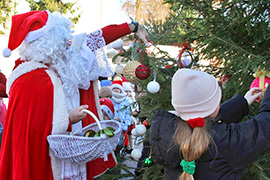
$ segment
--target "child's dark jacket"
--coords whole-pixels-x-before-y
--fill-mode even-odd
[[[239,123],[248,112],[248,106],[247,102],[242,96],[238,94],[221,105],[220,112],[218,119],[213,124],[211,128],[211,135],[215,142],[216,147],[212,145],[206,153],[202,155],[200,159],[196,163],[196,168],[194,176],[195,180],[214,180],[218,179],[223,180],[237,180],[241,179],[241,171],[251,163],[255,161],[258,157],[270,147],[270,85],[265,93],[264,98],[261,104],[259,112],[254,118],[243,123]],[[156,112],[155,116],[152,121],[149,140],[150,140],[153,155],[158,162],[164,166],[165,180],[177,180],[182,172],[182,168],[179,164],[182,159],[179,153],[178,148],[171,140],[179,118],[173,114],[163,110],[161,110]]]

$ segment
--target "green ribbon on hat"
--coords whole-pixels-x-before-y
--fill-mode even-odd
[[[183,159],[180,164],[183,168],[183,171],[188,173],[189,174],[193,175],[195,172],[196,164],[195,166],[195,161],[188,162]]]

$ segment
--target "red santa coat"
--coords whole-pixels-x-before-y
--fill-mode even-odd
[[[51,134],[66,132],[69,124],[68,113],[62,88],[60,79],[44,65],[36,62],[28,62],[22,64],[16,68],[10,76],[8,81],[7,88],[9,91],[9,106],[7,112],[3,135],[0,158],[0,179],[12,180],[29,179],[50,180],[54,179],[53,172],[54,171],[55,177],[60,177],[59,161],[52,154],[52,158],[48,155],[50,154],[46,137]],[[57,124],[54,128],[53,124]]]

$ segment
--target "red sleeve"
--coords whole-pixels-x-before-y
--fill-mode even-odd
[[[118,25],[114,25],[104,26],[106,27],[102,28],[103,34],[104,40],[105,38],[106,45],[122,37],[131,33],[129,26],[127,23],[123,23],[123,24]]]
[[[70,118],[69,119],[69,123],[67,131],[72,132],[72,124]]]

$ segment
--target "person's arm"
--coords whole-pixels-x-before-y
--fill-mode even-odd
[[[256,160],[261,154],[270,148],[270,138],[269,140],[270,134],[270,87],[268,87],[265,92],[264,98],[261,103],[259,112],[254,119],[251,119],[243,123],[231,124],[225,128],[227,132],[221,134],[228,137],[222,137],[223,140],[228,140],[228,142],[223,142],[229,146],[219,148],[227,148],[227,158],[231,165],[236,171],[240,170]]]
[[[136,32],[134,32],[136,25],[133,23],[122,23],[124,24],[116,25],[109,25],[103,28],[102,29],[103,34],[102,35],[105,40],[106,44],[106,45],[126,35],[128,35],[133,32],[134,33],[146,44],[149,42],[147,40],[148,34],[144,28],[139,24],[138,23],[138,28]]]
[[[241,121],[243,117],[247,115],[249,111],[249,107],[247,102],[243,96],[239,94],[236,94],[235,96],[221,104],[219,114],[222,121],[227,124],[233,123],[237,123]]]
[[[132,30],[131,28],[130,30],[130,25],[129,27],[128,23],[122,23],[124,24],[116,25],[110,25],[106,26],[101,29],[102,31],[102,35],[106,43],[106,45],[126,35],[129,35],[132,31],[133,30],[133,26],[131,25]]]
[[[230,99],[226,101],[221,105],[219,113],[220,117],[220,118],[224,123],[228,124],[233,123],[237,123],[241,121],[243,117],[247,115],[249,111],[249,107],[261,93],[261,89],[259,88],[252,88],[243,96],[239,94],[237,94]]]

